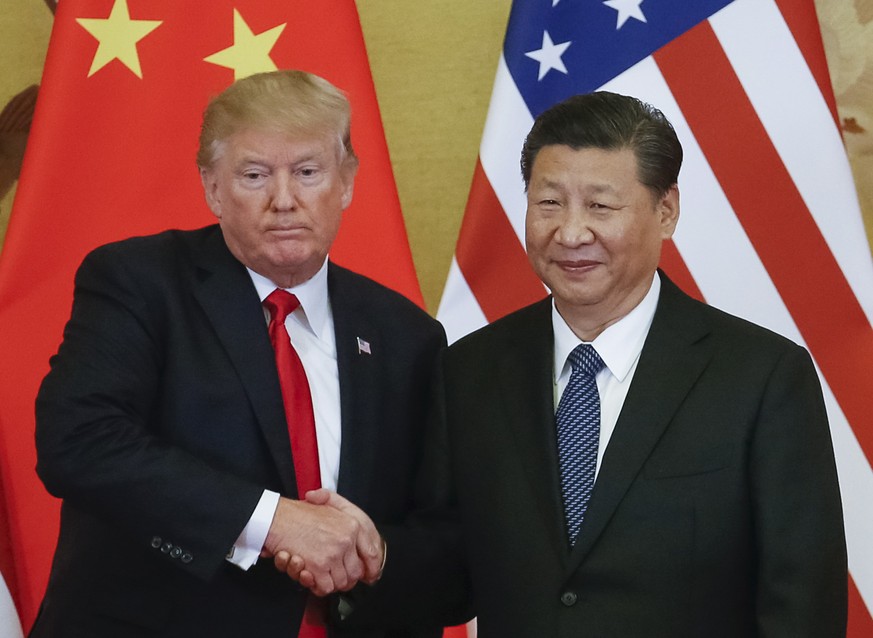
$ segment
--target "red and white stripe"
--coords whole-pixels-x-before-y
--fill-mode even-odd
[[[675,281],[710,304],[779,332],[810,349],[823,382],[841,482],[852,584],[850,594],[850,636],[873,635],[873,545],[873,319],[873,267],[854,186],[833,107],[812,3],[793,0],[737,0],[601,88],[636,96],[660,108],[675,126],[686,155],[679,183],[683,213],[673,242],[665,247],[663,265]],[[542,297],[545,291],[528,266],[523,247],[525,200],[518,162],[522,141],[534,122],[501,56],[476,172],[456,252],[438,313],[452,341],[519,307]]]

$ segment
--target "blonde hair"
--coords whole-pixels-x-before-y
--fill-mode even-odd
[[[280,70],[257,74],[238,80],[210,101],[204,112],[200,135],[197,163],[200,168],[209,168],[219,155],[222,143],[234,133],[247,129],[253,129],[294,136],[336,135],[341,162],[357,162],[350,138],[350,105],[343,92],[326,80],[313,74],[296,70]]]

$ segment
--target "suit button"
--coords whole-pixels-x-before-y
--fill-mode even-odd
[[[578,600],[578,596],[575,592],[567,591],[562,593],[560,598],[563,605],[570,607],[576,604]]]
[[[162,538],[158,536],[154,536],[151,541],[151,547],[155,549],[159,549],[161,547],[162,543]]]
[[[181,558],[182,552],[183,554],[182,549],[177,546],[172,548],[170,552],[170,556],[175,559]]]
[[[161,552],[166,554],[170,552],[170,551],[173,547],[172,543],[166,542],[161,545],[160,550]]]
[[[184,552],[181,557],[181,562],[187,564],[193,561],[193,555],[189,552]]]

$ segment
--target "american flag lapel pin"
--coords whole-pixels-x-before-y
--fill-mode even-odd
[[[356,337],[357,345],[359,354],[365,354],[369,355],[372,354],[370,344],[366,341],[359,337]]]

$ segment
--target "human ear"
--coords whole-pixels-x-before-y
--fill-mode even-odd
[[[680,211],[679,192],[677,184],[673,184],[664,195],[661,196],[658,203],[658,211],[660,218],[660,222],[662,239],[668,239],[672,237],[678,222]]]

